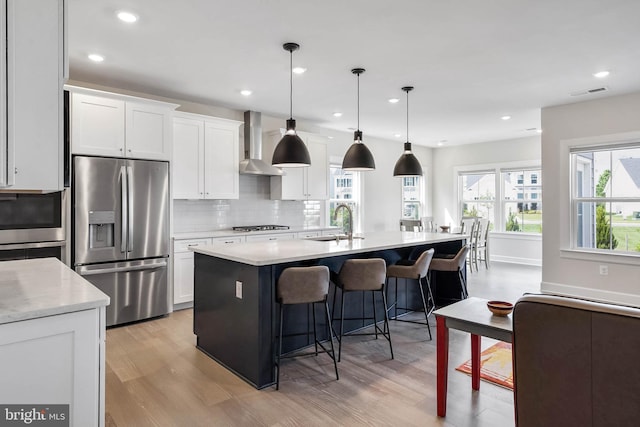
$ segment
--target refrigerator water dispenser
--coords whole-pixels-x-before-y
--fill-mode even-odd
[[[89,248],[92,249],[112,247],[114,246],[115,211],[89,211]]]

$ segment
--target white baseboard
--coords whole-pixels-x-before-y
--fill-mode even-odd
[[[635,307],[640,307],[640,295],[616,292],[599,289],[587,288],[576,286],[542,281],[541,288],[542,293],[546,293],[567,296],[595,301]]]
[[[517,264],[527,265],[534,266],[542,266],[542,260],[540,259],[533,258],[513,257],[501,255],[497,255],[491,254],[490,261],[493,262],[499,262]]]

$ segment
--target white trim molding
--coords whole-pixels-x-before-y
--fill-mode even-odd
[[[571,297],[621,305],[633,307],[640,307],[640,295],[590,288],[581,287],[557,283],[542,281],[541,288],[542,293],[561,295]]]

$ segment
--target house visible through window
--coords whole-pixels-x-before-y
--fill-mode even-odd
[[[640,143],[617,146],[602,147],[585,149],[575,148],[571,150],[572,180],[572,192],[571,201],[573,221],[572,238],[574,247],[594,250],[639,253],[640,249]]]
[[[328,205],[328,221],[329,225],[343,227],[343,220],[346,228],[348,222],[348,218],[344,209],[340,210],[336,219],[334,219],[334,214],[336,207],[340,204],[346,204],[351,208],[353,215],[354,232],[361,232],[360,207],[361,203],[360,196],[359,172],[343,171],[340,166],[332,164],[330,167],[330,197]]]
[[[512,171],[504,170],[501,172],[502,182],[502,209],[504,221],[504,230],[509,231],[535,233],[542,233],[542,204],[541,199],[542,187],[539,178],[539,170],[524,170]]]
[[[420,219],[423,211],[422,207],[423,205],[422,177],[417,176],[413,177],[402,177],[402,218],[409,219]]]
[[[459,176],[461,189],[460,191],[462,210],[462,216],[471,216],[489,219],[492,224],[495,222],[494,212],[494,208],[496,189],[495,172],[477,172],[473,173],[463,174]]]

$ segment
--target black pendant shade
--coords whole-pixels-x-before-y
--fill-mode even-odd
[[[397,161],[395,165],[393,175],[398,177],[413,176],[423,176],[422,168],[420,163],[411,150],[411,143],[407,141],[404,145],[405,151]]]
[[[272,159],[272,165],[278,167],[302,167],[309,166],[311,163],[309,153],[305,143],[302,140],[295,132],[295,120],[289,119],[287,122],[287,131],[275,148]]]
[[[272,159],[272,165],[278,167],[305,167],[311,165],[310,156],[306,145],[299,136],[295,133],[295,121],[292,117],[293,84],[292,57],[292,52],[299,49],[299,45],[295,43],[284,43],[283,48],[290,53],[290,119],[287,120],[287,130],[284,135],[275,148]]]
[[[354,133],[354,142],[347,151],[343,159],[342,168],[343,170],[352,171],[369,171],[375,169],[375,163],[373,155],[366,145],[362,141],[362,133],[359,129],[359,76],[366,70],[362,68],[352,68],[352,73],[357,75],[358,79],[358,89],[357,93],[358,105],[357,112],[358,128]]]
[[[400,158],[397,161],[395,165],[393,175],[398,177],[415,176],[422,176],[423,174],[422,168],[418,160],[412,152],[409,140],[408,124],[409,120],[408,99],[408,92],[414,89],[410,86],[406,86],[401,89],[407,93],[407,141],[404,145],[404,151]]]

